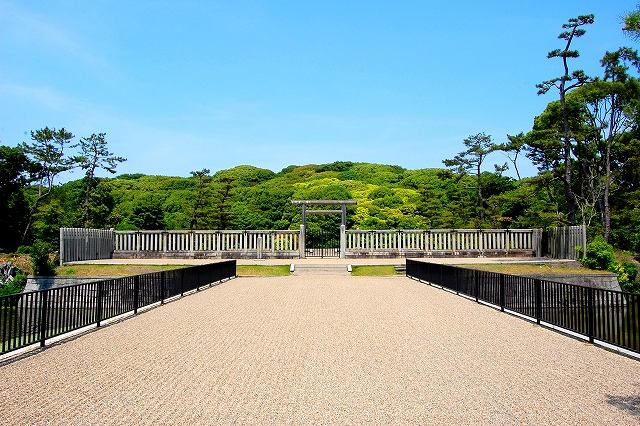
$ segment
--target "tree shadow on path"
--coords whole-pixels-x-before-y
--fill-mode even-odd
[[[606,401],[610,404],[619,409],[627,412],[635,416],[640,417],[640,395],[628,395],[624,396],[618,395],[607,395],[608,400]]]

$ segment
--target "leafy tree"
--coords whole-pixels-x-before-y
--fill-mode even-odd
[[[212,179],[210,175],[210,170],[205,168],[201,169],[203,170],[190,172],[192,176],[196,181],[196,192],[193,200],[191,216],[189,226],[190,229],[200,229],[206,216],[206,208],[209,201],[210,193],[209,186]]]
[[[18,246],[29,210],[24,194],[23,189],[29,183],[31,175],[38,172],[38,165],[30,160],[21,147],[14,147],[0,146],[0,195],[0,230],[0,251],[14,251]]]
[[[117,165],[127,160],[123,157],[115,156],[108,148],[105,138],[106,133],[93,133],[91,136],[82,138],[76,146],[80,146],[80,154],[74,157],[74,161],[85,171],[84,183],[85,189],[84,194],[83,211],[82,220],[85,227],[91,227],[95,222],[91,216],[92,206],[92,195],[96,188],[98,183],[95,175],[97,170],[104,170],[115,175]]]
[[[218,180],[217,185],[216,198],[218,202],[214,208],[213,217],[213,222],[215,229],[224,230],[229,229],[231,218],[231,201],[233,185],[233,180],[227,176],[223,176]]]
[[[569,71],[568,58],[579,58],[579,52],[570,48],[573,40],[584,35],[586,31],[581,27],[594,23],[594,15],[582,15],[575,18],[571,18],[561,27],[565,30],[557,37],[566,41],[563,49],[554,49],[548,53],[547,58],[561,58],[564,72],[561,76],[543,82],[537,85],[539,95],[547,93],[553,86],[559,91],[560,106],[562,121],[562,129],[561,138],[563,142],[562,147],[562,154],[564,169],[563,177],[565,193],[568,204],[568,218],[571,223],[575,223],[576,203],[576,197],[572,187],[572,168],[571,157],[573,136],[569,118],[569,113],[566,106],[566,96],[568,92],[587,83],[590,78],[581,70]]]
[[[63,128],[60,130],[45,128],[31,132],[31,143],[22,143],[20,147],[31,161],[40,165],[34,174],[33,178],[36,184],[36,191],[33,197],[31,198],[29,211],[21,238],[22,243],[26,242],[34,216],[40,204],[51,194],[57,177],[62,173],[72,169],[75,165],[75,161],[73,157],[69,157],[65,151],[73,139],[74,135]]]
[[[65,211],[61,197],[56,197],[52,195],[46,201],[42,203],[34,217],[31,233],[33,243],[40,242],[46,243],[53,247],[58,244],[59,234],[59,228],[63,226],[70,226],[72,222],[70,223],[66,220],[69,218],[68,213],[76,213]]]
[[[623,23],[623,31],[634,40],[638,40],[640,37],[640,6],[637,6],[635,10],[629,12],[624,16]]]
[[[488,198],[487,202],[493,217],[493,226],[503,228],[547,228],[555,225],[557,221],[557,214],[554,204],[550,202],[545,191],[540,191],[539,177],[524,178],[510,186],[505,186]]]
[[[637,101],[640,97],[640,83],[628,74],[628,64],[638,64],[638,53],[628,48],[621,48],[614,52],[607,52],[601,61],[604,71],[604,76],[602,80],[598,79],[576,90],[573,94],[583,106],[586,123],[592,130],[591,134],[586,137],[591,138],[593,147],[589,154],[597,164],[597,173],[593,180],[600,196],[602,219],[605,240],[608,241],[611,233],[610,212],[610,195],[612,191],[613,177],[612,165],[618,167],[613,162],[613,152],[617,139],[635,125],[634,115]],[[576,158],[582,167],[590,163],[586,158]]]
[[[497,149],[505,152],[510,162],[512,163],[517,176],[518,180],[521,180],[521,177],[518,166],[518,158],[520,154],[524,151],[526,140],[522,132],[516,135],[507,135],[508,142],[497,146]]]
[[[129,222],[139,229],[150,230],[158,230],[165,229],[164,216],[164,212],[158,200],[151,197],[143,199],[143,200],[133,208],[132,214],[129,218]]]
[[[111,213],[115,206],[115,201],[112,194],[110,181],[106,179],[99,179],[90,194],[88,215],[91,219],[90,225],[99,228],[108,228],[116,226],[109,219]]]
[[[488,155],[493,152],[499,149],[499,146],[493,143],[490,135],[479,133],[465,138],[463,142],[468,149],[458,154],[452,159],[446,159],[442,162],[460,175],[464,175],[474,171],[476,177],[477,197],[477,206],[481,222],[484,220],[484,208],[486,200],[483,195],[482,174],[482,165]]]
[[[615,180],[618,190],[612,193],[611,204],[612,209],[611,222],[611,242],[618,247],[640,253],[640,136],[636,128],[622,135],[618,138],[613,151],[614,163],[616,167]]]

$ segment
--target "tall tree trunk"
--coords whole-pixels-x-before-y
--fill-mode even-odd
[[[92,183],[88,177],[85,177],[85,193],[83,211],[84,221],[83,219],[83,224],[85,228],[89,228],[89,212],[91,185]]]
[[[611,169],[610,160],[611,142],[609,141],[607,142],[605,163],[606,163],[605,170],[605,178],[603,196],[603,214],[604,236],[605,241],[609,241],[611,229],[610,216],[610,202],[609,202],[611,182]]]
[[[517,165],[517,161],[518,155],[517,152],[513,160],[512,161],[517,177],[519,181],[521,180],[521,176],[519,172],[518,166]]]
[[[568,114],[566,109],[565,88],[565,79],[563,79],[560,84],[559,93],[560,91],[560,102],[562,115],[563,133],[562,137],[563,143],[563,161],[564,167],[563,180],[565,196],[567,204],[567,219],[570,225],[575,225],[576,219],[576,206],[575,197],[572,186],[571,142],[570,133],[571,131],[569,123]],[[569,74],[567,58],[563,56],[563,62],[565,73],[565,78],[569,78]]]
[[[50,188],[48,192],[43,192],[42,185],[38,185],[38,193],[35,200],[30,208],[25,227],[22,233],[21,240],[21,245],[24,245],[27,241],[27,237],[29,234],[35,213],[37,212],[40,201],[50,192]]]
[[[603,217],[604,237],[605,241],[609,241],[611,231],[610,216],[610,203],[609,199],[610,195],[611,179],[611,147],[613,142],[616,110],[615,109],[615,101],[616,103],[615,95],[611,95],[611,108],[609,126],[609,134],[606,141],[605,162],[605,177],[603,195]]]
[[[484,222],[484,201],[482,193],[481,178],[481,161],[478,162],[477,171],[477,184],[478,200],[478,204],[480,216],[480,220]]]

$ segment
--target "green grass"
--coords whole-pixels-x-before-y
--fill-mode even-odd
[[[106,276],[111,277],[128,276],[174,269],[190,266],[188,265],[137,265],[115,264],[111,265],[97,264],[84,264],[82,265],[72,265],[57,267],[56,272],[57,276],[66,277],[99,277]],[[238,276],[288,276],[290,265],[237,265],[237,272]]]
[[[68,277],[95,277],[106,276],[111,277],[128,276],[167,270],[171,270],[188,266],[189,265],[137,265],[115,264],[111,265],[93,264],[84,264],[82,265],[77,265],[61,266],[56,268],[56,272],[57,276]]]
[[[237,265],[237,275],[240,277],[265,277],[282,276],[286,276],[290,275],[290,265]]]
[[[353,265],[352,268],[352,276],[391,276],[398,275],[395,269],[394,265]]]
[[[584,267],[576,263],[524,263],[521,264],[509,263],[503,264],[472,264],[454,265],[460,267],[516,275],[549,274],[563,274],[570,275],[593,274],[611,274],[607,271],[592,270]]]

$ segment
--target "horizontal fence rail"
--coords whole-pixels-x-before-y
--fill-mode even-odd
[[[108,259],[112,257],[114,249],[114,230],[78,228],[60,228],[60,259],[61,265],[65,262],[104,259]]]
[[[229,260],[216,263],[100,281],[4,296],[0,297],[0,355],[37,343],[43,346],[48,339],[95,324],[99,327],[102,321],[130,312],[137,313],[138,309],[157,303],[164,303],[165,300],[236,276],[236,260]]]
[[[299,252],[300,230],[288,230],[266,231],[262,230],[232,231],[204,230],[188,231],[178,230],[176,231],[115,231],[115,252],[122,252],[247,252],[261,252],[265,253],[288,252]]]
[[[406,275],[421,281],[427,282],[499,307],[522,315],[584,336],[592,343],[597,340],[640,354],[640,295],[612,290],[602,289],[525,277],[410,260],[406,264]]]
[[[511,251],[529,251],[539,256],[542,233],[540,229],[455,229],[451,230],[346,230],[346,251],[393,252],[422,252],[429,253],[448,252],[454,254],[460,252],[476,252],[481,253],[489,251],[509,253]]]

